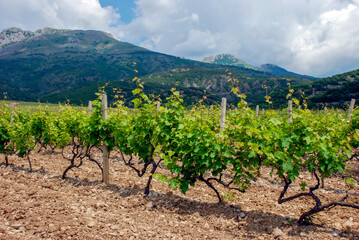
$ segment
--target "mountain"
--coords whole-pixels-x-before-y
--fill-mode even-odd
[[[217,64],[232,66],[237,66],[255,70],[264,72],[277,76],[290,77],[301,78],[310,79],[314,79],[314,78],[310,76],[302,75],[288,71],[285,69],[273,64],[263,64],[257,67],[249,64],[242,60],[237,58],[234,56],[230,54],[219,54],[219,55],[207,57],[202,60],[202,62]]]
[[[258,70],[258,68],[251,65],[242,60],[237,58],[230,54],[220,54],[215,56],[205,57],[202,61],[202,62],[209,63],[211,63],[223,65],[235,66],[247,68],[249,69]]]
[[[12,28],[1,31],[0,38],[0,88],[2,92],[7,92],[8,99],[31,101],[56,101],[67,98],[76,103],[86,102],[90,96],[79,100],[79,96],[85,96],[88,87],[87,95],[106,83],[116,83],[115,85],[131,93],[134,87],[130,80],[136,75],[139,77],[162,72],[166,75],[168,71],[175,69],[192,68],[199,68],[203,70],[196,73],[203,74],[207,71],[218,70],[225,76],[225,69],[253,78],[268,78],[272,75],[242,67],[217,65],[199,62],[155,52],[124,42],[116,40],[109,34],[99,31],[70,30],[45,28],[34,32],[22,30],[18,28]],[[183,88],[184,94],[198,93],[197,99],[202,95],[204,87],[200,86],[196,91],[187,90],[184,83]],[[152,81],[146,87],[150,89],[159,90]],[[138,74],[134,72],[133,62],[138,63],[136,67]],[[227,92],[221,95],[228,94],[230,83],[226,83]],[[78,90],[81,94],[74,95]],[[165,91],[170,92],[170,87]],[[127,94],[129,98],[131,94]]]
[[[305,92],[306,96],[309,96],[310,104],[312,106],[325,105],[337,107],[345,107],[349,103],[351,99],[355,99],[359,102],[359,69],[356,70],[326,78],[318,79],[309,82],[298,84],[295,88],[297,92],[301,91]]]
[[[7,90],[10,98],[25,100],[36,100],[41,96],[45,96],[50,93],[56,92],[75,87],[84,82],[93,81],[115,79],[132,74],[132,69],[120,62],[121,59],[116,56],[139,52],[147,53],[148,50],[126,43],[117,41],[108,34],[96,31],[82,31],[60,30],[46,28],[35,32],[23,31],[19,29],[12,28],[1,33],[0,65],[0,83],[1,89]]]
[[[183,97],[185,105],[190,105],[197,104],[199,100],[206,96],[204,103],[210,105],[219,103],[222,97],[226,97],[229,104],[235,104],[238,100],[231,92],[232,85],[228,81],[230,77],[225,70],[217,69],[211,69],[195,66],[189,66],[187,67],[176,68],[168,71],[149,74],[140,78],[146,93],[156,96],[164,100],[168,97],[173,87],[177,89]],[[72,89],[49,95],[41,99],[50,102],[65,102],[70,98],[72,103],[81,104],[86,104],[87,101],[96,97],[95,93],[99,87],[107,84],[108,99],[114,99],[114,94],[111,89],[115,88],[120,89],[127,105],[131,105],[133,99],[132,90],[137,86],[130,80],[122,79],[109,82],[93,82],[85,84],[75,89]],[[250,106],[257,105],[266,106],[265,99],[266,91],[263,87],[263,84],[270,88],[273,95],[278,95],[278,92],[287,88],[287,78],[264,75],[260,76],[252,76],[238,72],[232,72],[231,77],[237,80],[240,93],[245,93],[247,96],[247,100]],[[286,103],[285,97],[285,93],[280,92],[281,95],[276,102],[278,107]],[[294,85],[302,81],[292,80]]]
[[[24,31],[18,28],[13,27],[13,28],[6,29],[0,33],[0,49],[6,46],[23,40],[34,36],[39,33],[39,31],[32,33],[34,32],[28,31]]]
[[[292,72],[288,71],[285,69],[278,66],[274,64],[261,64],[260,66],[259,64],[258,70],[261,71],[277,76],[286,76],[304,78],[309,78],[314,79],[314,78],[310,76],[302,75]]]
[[[2,91],[7,92],[10,99],[34,101],[46,99],[57,94],[61,94],[65,91],[74,91],[78,88],[88,85],[114,81],[125,81],[127,86],[129,81],[135,76],[133,62],[138,63],[136,67],[139,77],[153,73],[164,72],[177,68],[195,66],[210,69],[220,69],[224,72],[227,67],[220,65],[211,64],[194,61],[155,52],[124,42],[116,40],[109,34],[100,31],[64,30],[46,28],[33,32],[15,28],[3,30],[0,36],[0,86]],[[265,77],[270,76],[260,72],[245,68],[232,66],[230,70],[234,72],[238,72],[252,76]]]
[[[352,97],[357,82],[351,79],[356,79],[357,73],[350,73],[338,76],[332,80],[326,79],[314,80],[306,76],[298,75],[287,75],[288,71],[273,65],[262,65],[257,68],[228,55],[210,59],[205,62],[194,61],[156,52],[114,39],[110,34],[99,31],[70,30],[45,28],[34,32],[22,30],[18,28],[9,28],[0,33],[0,92],[6,92],[9,99],[14,100],[32,101],[65,102],[69,99],[71,103],[80,104],[85,104],[96,97],[99,88],[106,85],[106,90],[110,100],[114,98],[113,88],[121,89],[121,94],[128,106],[133,98],[132,92],[136,85],[131,81],[135,76],[140,77],[147,93],[165,99],[170,93],[174,86],[180,91],[187,105],[195,104],[206,95],[205,104],[214,104],[219,102],[222,97],[227,97],[229,103],[235,104],[237,100],[230,93],[232,86],[229,80],[228,69],[232,73],[231,77],[236,80],[241,93],[247,94],[247,100],[250,105],[266,105],[264,97],[266,92],[262,85],[268,86],[275,106],[279,107],[286,104],[286,95],[288,91],[287,78],[291,79],[292,86],[299,90],[304,89],[313,100],[313,105],[326,101],[325,96],[338,96],[337,102],[344,101],[349,96],[340,95],[337,91],[349,91]],[[334,90],[332,81],[340,82],[340,89]],[[137,63],[135,72],[133,62]],[[268,72],[261,71],[262,67]],[[281,77],[280,72],[285,74]]]

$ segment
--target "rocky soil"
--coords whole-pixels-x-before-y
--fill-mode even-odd
[[[92,162],[85,161],[81,168],[68,171],[68,179],[62,180],[60,176],[69,163],[57,149],[54,153],[47,151],[31,155],[33,171],[29,171],[27,160],[11,156],[9,160],[11,165],[7,167],[1,162],[0,169],[0,239],[162,239],[359,239],[359,210],[338,207],[316,214],[311,225],[299,226],[295,223],[302,211],[307,210],[314,204],[312,200],[304,198],[278,205],[277,201],[282,185],[280,180],[270,176],[269,169],[263,169],[260,177],[244,194],[236,193],[234,199],[228,198],[225,204],[218,204],[215,195],[205,184],[199,183],[185,195],[155,180],[153,181],[150,196],[144,197],[143,192],[148,176],[140,178],[117,158],[116,152],[111,155],[110,176],[111,185],[107,186],[100,181],[101,175],[99,168]],[[332,177],[326,181],[325,188],[318,191],[326,202],[333,199],[340,200],[348,188],[341,177]],[[355,186],[349,193],[348,202],[359,204],[359,187]],[[298,184],[302,181],[311,180],[312,176],[303,174],[296,185],[289,190],[292,194],[300,191]],[[352,172],[358,176],[359,162],[352,162]],[[4,156],[0,154],[0,161],[4,163]]]

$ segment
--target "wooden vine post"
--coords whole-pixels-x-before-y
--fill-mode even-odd
[[[350,121],[351,120],[354,109],[355,103],[355,99],[351,99],[351,101],[349,109],[348,116],[347,120]]]
[[[17,107],[19,104],[20,103],[12,102],[14,103],[10,103],[9,106],[9,107],[13,108],[11,107],[15,108],[11,111],[11,117],[10,122],[13,123],[14,121],[14,112],[16,112],[17,108]]]
[[[103,145],[103,179],[105,183],[105,184],[109,185],[109,155],[107,146],[104,143]],[[107,96],[106,94],[102,94],[102,119],[106,121],[108,117],[108,109]]]
[[[259,114],[259,105],[257,105],[256,108],[256,115],[258,118]]]
[[[290,116],[288,120],[288,123],[292,123],[293,121],[292,112],[293,114],[293,104],[292,100],[289,100],[288,103],[288,107],[287,114]]]
[[[88,112],[87,110],[89,116],[90,115],[92,114],[92,101],[89,101],[88,106]]]
[[[222,98],[221,107],[220,125],[220,130],[223,131],[224,129],[225,123],[226,107],[226,102],[227,102],[226,98]]]

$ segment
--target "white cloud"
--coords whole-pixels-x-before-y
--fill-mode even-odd
[[[0,28],[4,29],[12,26],[19,27],[28,30],[36,30],[44,27],[78,29],[98,29],[110,31],[111,26],[118,25],[118,21],[121,16],[111,7],[102,8],[98,0],[10,0],[0,0]]]
[[[356,4],[350,3],[346,6],[340,9],[328,10],[319,15],[317,19],[310,24],[303,26],[298,26],[298,30],[293,41],[291,50],[295,56],[290,64],[293,68],[297,68],[305,72],[309,72],[312,74],[322,75],[323,73],[332,74],[343,71],[342,69],[352,69],[359,68],[359,27],[357,23],[359,22],[359,5],[357,1]]]
[[[134,43],[156,51],[199,60],[206,56],[222,53],[231,53],[251,64],[273,63],[299,73],[320,76],[343,72],[359,68],[359,0],[304,0],[300,1],[280,0],[221,0],[136,0],[135,18],[128,24],[121,23],[119,14],[112,8],[102,8],[97,0],[0,0],[0,28],[16,26],[26,29],[35,30],[46,26],[57,28],[97,29],[108,31],[121,40]]]
[[[209,52],[215,52],[218,46],[218,41],[220,37],[216,34],[212,34],[210,31],[206,30],[207,31],[195,30],[190,30],[186,36],[184,41],[175,45],[173,49],[174,52],[179,53],[189,58],[196,58],[201,57],[205,55]]]
[[[218,53],[231,53],[252,64],[273,63],[300,73],[318,76],[348,71],[359,67],[359,49],[358,26],[359,0],[326,0],[296,1],[278,0],[274,1],[260,0],[247,1],[241,0],[225,0],[221,1],[211,0],[184,0],[180,1],[172,0],[138,0],[137,5],[137,18],[131,23],[125,27],[125,40],[141,43],[138,39],[146,37],[144,47],[150,42],[151,49],[179,56],[198,59]]]
[[[189,22],[187,21],[192,22],[197,22],[199,21],[199,17],[196,13],[192,13],[190,16],[186,16],[183,18],[178,20],[178,22]]]

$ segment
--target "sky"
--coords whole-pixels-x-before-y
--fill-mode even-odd
[[[10,27],[18,27],[24,30],[34,31],[46,27],[66,29],[100,30],[111,33],[116,39],[132,43],[154,51],[195,60],[201,60],[205,57],[223,53],[231,54],[255,66],[267,63],[276,64],[290,71],[317,77],[325,77],[353,70],[359,69],[359,0],[222,0],[63,0],[0,0],[0,31]]]

